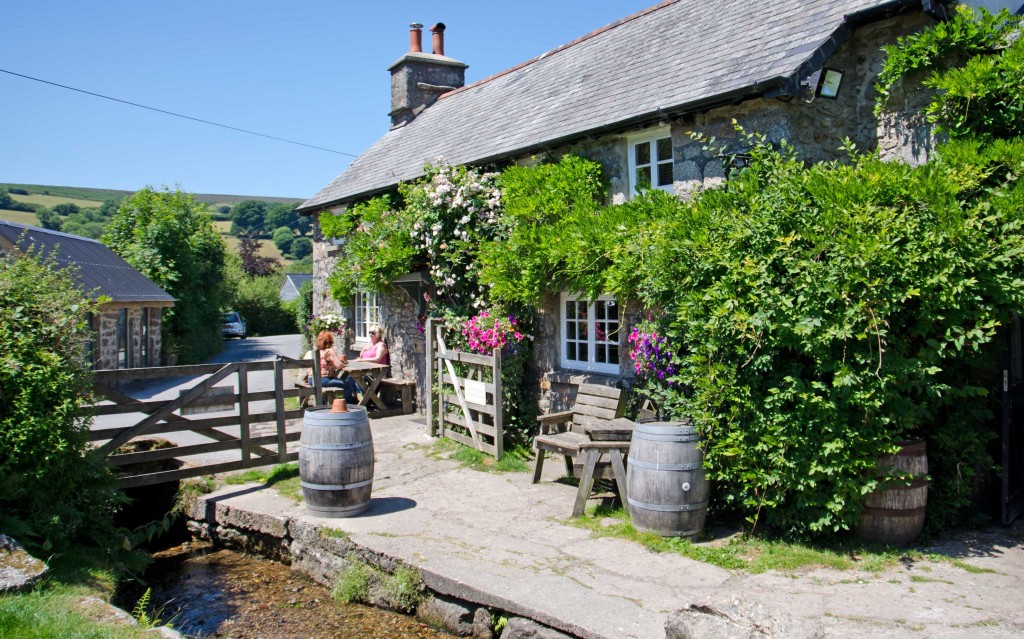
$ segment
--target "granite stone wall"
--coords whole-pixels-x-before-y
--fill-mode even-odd
[[[127,312],[127,343],[129,367],[142,367],[142,328],[143,308],[147,308],[144,303],[111,302],[102,306],[94,316],[92,327],[96,334],[94,346],[94,369],[99,370],[110,370],[118,368],[117,326],[120,309],[125,308]],[[149,322],[148,326],[149,366],[153,367],[163,365],[161,331],[162,326],[161,307],[149,307]]]

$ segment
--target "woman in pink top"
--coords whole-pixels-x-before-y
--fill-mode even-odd
[[[389,364],[389,356],[388,349],[383,340],[382,329],[378,324],[370,327],[369,333],[370,344],[361,351],[358,360],[361,361],[369,361],[382,364]]]

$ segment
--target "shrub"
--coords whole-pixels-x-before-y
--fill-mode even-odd
[[[90,451],[88,435],[89,420],[77,416],[90,394],[91,376],[81,363],[82,344],[92,337],[85,314],[96,309],[84,294],[67,284],[77,279],[71,271],[57,269],[50,261],[31,254],[0,258],[0,487],[0,529],[39,549],[60,550],[87,536],[104,543],[113,532],[112,515],[119,498],[106,464]]]
[[[231,290],[228,305],[231,309],[238,311],[245,320],[249,334],[256,336],[290,334],[297,332],[294,312],[281,300],[279,295],[284,276],[250,277],[242,271],[239,258],[228,259],[226,271]]]
[[[292,240],[290,254],[297,260],[301,260],[311,255],[313,248],[312,239],[305,237],[298,237]]]
[[[295,239],[295,236],[291,228],[285,227],[278,227],[273,233],[272,240],[277,248],[283,253],[288,253],[291,249],[292,244]]]

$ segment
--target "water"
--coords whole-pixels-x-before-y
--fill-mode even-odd
[[[152,607],[164,623],[170,622],[179,632],[198,639],[210,637],[238,639],[304,639],[315,637],[374,639],[444,639],[452,636],[418,622],[412,617],[361,605],[339,603],[333,600],[329,590],[285,566],[226,550],[217,550],[201,543],[190,543],[155,554],[156,560],[147,572],[146,585],[152,589]],[[130,609],[146,586],[140,586],[139,592],[125,593],[123,606]]]

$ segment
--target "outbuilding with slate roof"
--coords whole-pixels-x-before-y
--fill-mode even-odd
[[[441,158],[448,163],[495,167],[576,153],[600,163],[609,186],[607,203],[625,202],[643,185],[686,196],[696,190],[715,187],[726,179],[723,159],[745,151],[733,120],[747,131],[764,134],[770,142],[788,141],[801,157],[811,161],[843,158],[842,141],[847,137],[863,150],[877,150],[882,157],[917,163],[926,159],[932,148],[933,134],[920,109],[927,97],[921,90],[892,96],[892,110],[874,115],[874,84],[884,59],[883,46],[945,18],[946,4],[935,0],[782,0],[760,4],[730,0],[667,0],[495,75],[464,86],[466,64],[444,53],[444,25],[434,25],[434,53],[419,51],[420,25],[412,25],[410,50],[391,65],[391,128],[334,180],[296,209],[315,218],[334,213],[422,176],[424,164]],[[578,299],[563,291],[552,291],[539,309],[535,367],[545,373],[544,390],[578,379],[617,380],[631,375],[624,344],[633,311],[625,301]],[[402,286],[390,295],[357,295],[356,300],[332,300],[327,279],[343,240],[323,241],[318,232],[314,250],[314,312],[372,313],[380,317],[391,340],[393,374],[425,380],[422,336],[416,328],[421,303]],[[621,343],[569,348],[570,310],[590,316],[614,311]],[[727,152],[712,151],[690,137],[693,132],[715,137]],[[596,352],[605,352],[605,361],[594,361]]]
[[[0,256],[15,252],[33,251],[52,259],[61,268],[74,267],[77,287],[94,299],[106,299],[90,319],[96,338],[85,346],[83,356],[97,370],[159,366],[161,362],[161,310],[173,306],[176,300],[102,243],[92,239],[0,220]]]

